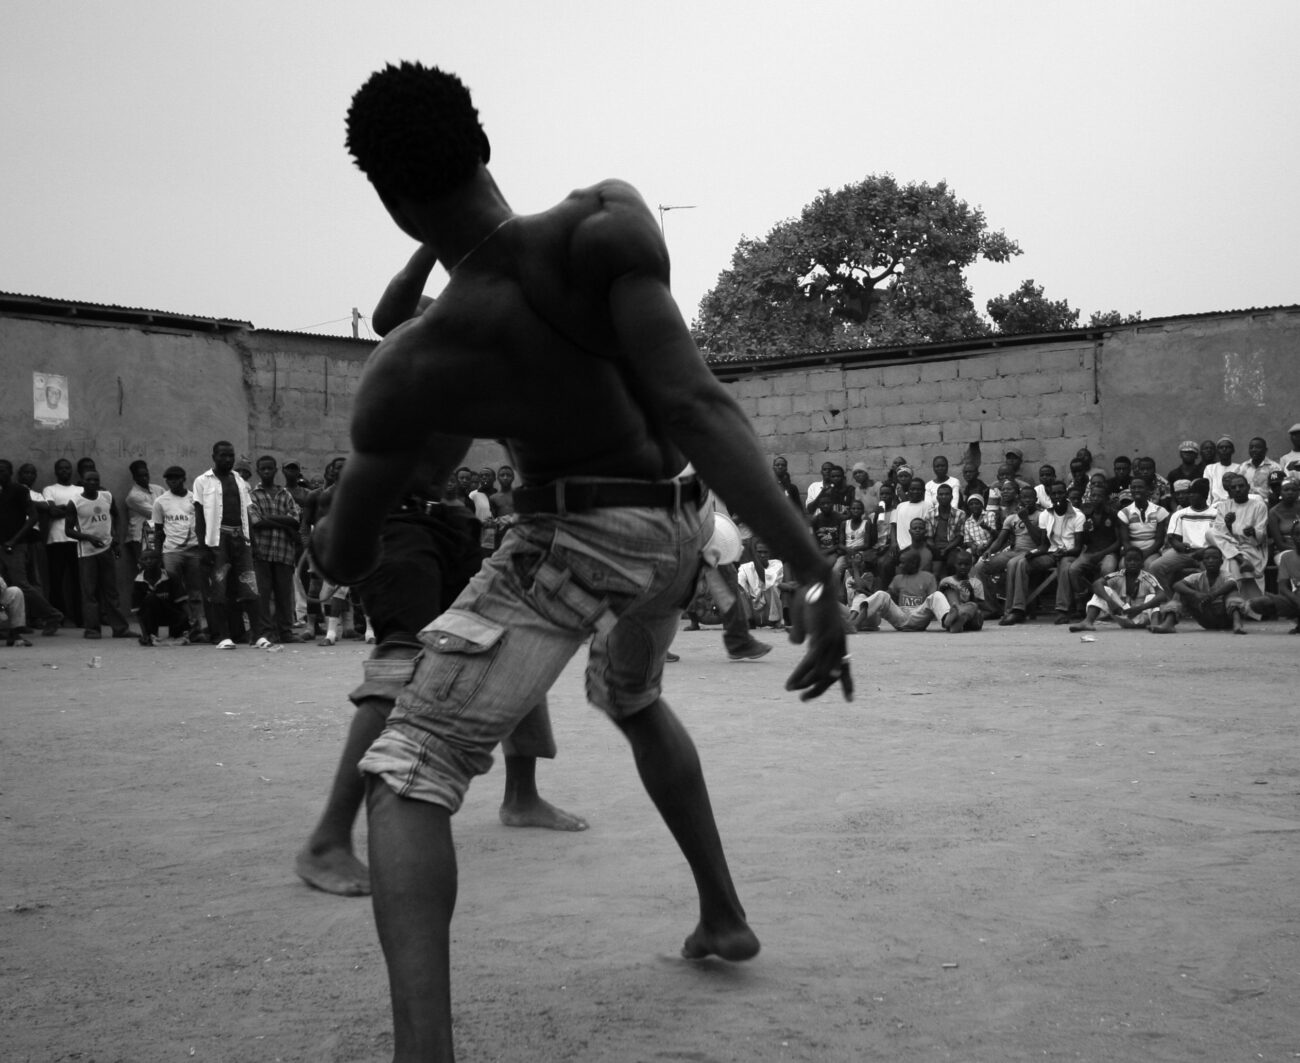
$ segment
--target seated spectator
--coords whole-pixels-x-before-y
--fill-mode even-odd
[[[986,508],[984,498],[977,492],[973,492],[965,499],[966,515],[959,525],[958,532],[964,549],[971,554],[972,564],[981,559],[988,550],[998,530],[995,524],[986,518]]]
[[[1202,628],[1209,630],[1225,630],[1230,628],[1239,633],[1245,634],[1243,612],[1245,604],[1239,592],[1237,582],[1223,573],[1223,557],[1216,547],[1208,547],[1203,552],[1204,570],[1191,574],[1173,584],[1173,592],[1178,599],[1161,605],[1157,611],[1157,620],[1149,627],[1152,633],[1173,633],[1176,629],[1181,605]]]
[[[1300,529],[1300,521],[1296,521],[1289,530],[1290,547],[1279,553],[1276,559],[1277,569],[1277,592],[1252,597],[1245,607],[1264,620],[1282,617],[1298,620],[1289,633],[1300,634],[1300,564]],[[1234,622],[1234,631],[1242,625]]]
[[[1004,461],[1008,468],[1008,478],[1018,481],[1022,484],[1031,484],[1026,471],[1022,470],[1023,458],[1023,451],[1018,447],[1012,447],[1005,450]]]
[[[874,513],[880,497],[880,483],[871,480],[868,467],[864,462],[857,462],[852,466],[850,480],[855,498],[863,504],[864,513]]]
[[[1153,622],[1156,608],[1167,600],[1167,596],[1157,580],[1142,568],[1143,558],[1140,549],[1130,548],[1124,552],[1121,570],[1094,583],[1093,594],[1087,605],[1085,619],[1069,626],[1072,632],[1093,631],[1098,618],[1113,619],[1123,627],[1149,626]]]
[[[1107,481],[1108,491],[1110,501],[1121,503],[1125,505],[1132,501],[1131,485],[1132,475],[1132,463],[1129,457],[1121,455],[1114,459],[1113,464],[1114,475]]]
[[[1269,496],[1269,478],[1275,473],[1283,472],[1282,465],[1267,457],[1267,442],[1261,437],[1252,437],[1248,444],[1248,459],[1238,466],[1238,471],[1248,480],[1251,493],[1268,502]]]
[[[849,515],[841,527],[841,541],[847,566],[847,574],[855,589],[871,589],[871,583],[874,578],[877,557],[875,547],[875,522],[866,519],[865,508],[862,501],[856,500],[849,506]]]
[[[1050,485],[1057,480],[1056,470],[1053,465],[1045,463],[1040,466],[1038,471],[1039,481],[1035,488],[1039,506],[1044,509],[1050,508],[1051,504],[1049,492]]]
[[[16,646],[30,648],[33,644],[24,637],[26,630],[26,607],[23,593],[17,586],[10,586],[0,575],[0,614],[4,617],[6,624],[6,646],[11,648]]]
[[[956,495],[961,509],[966,510],[966,503],[972,495],[978,495],[987,506],[989,500],[990,488],[979,476],[979,463],[973,459],[968,459],[962,465],[962,484]]]
[[[874,516],[877,584],[886,587],[895,574],[899,552],[895,527],[897,501],[893,484],[886,482],[881,484],[881,498]]]
[[[1006,612],[999,623],[1005,626],[1022,623],[1026,620],[1031,581],[1056,570],[1056,623],[1068,623],[1073,607],[1073,597],[1069,577],[1070,566],[1082,551],[1087,517],[1069,503],[1065,485],[1057,480],[1050,485],[1051,508],[1037,512],[1028,528],[1034,544],[1030,550],[1011,559],[1006,566]]]
[[[846,552],[842,541],[842,526],[844,519],[839,516],[830,488],[821,494],[815,503],[815,512],[811,524],[813,534],[823,555],[832,566],[831,585],[843,596],[843,579],[847,564]]]
[[[849,614],[849,624],[853,631],[877,631],[882,618],[898,631],[922,631],[935,619],[943,620],[950,608],[946,595],[939,592],[937,583],[932,573],[921,569],[921,556],[915,551],[905,551],[900,560],[898,575],[894,577],[888,590],[878,590],[869,595],[859,594],[854,597]]]
[[[1088,467],[1082,458],[1076,456],[1069,462],[1069,475],[1066,481],[1068,490],[1078,489],[1081,499],[1087,496],[1088,480]]]
[[[1085,446],[1078,449],[1076,452],[1075,458],[1083,462],[1085,475],[1090,478],[1093,471],[1094,459],[1092,451]]]
[[[821,475],[819,479],[809,484],[803,503],[803,508],[806,514],[812,514],[817,497],[830,485],[830,473],[835,463],[828,460],[821,464]]]
[[[971,571],[988,586],[995,586],[1003,576],[1011,562],[1024,555],[1036,547],[1036,539],[1030,527],[1036,527],[1038,507],[1034,487],[1026,485],[1019,489],[1018,508],[1004,518],[1002,527],[982,559]]]
[[[766,544],[756,538],[751,549],[755,560],[740,565],[737,574],[738,585],[748,604],[751,627],[770,626],[781,630],[784,626],[784,617],[790,595],[795,587],[794,581],[786,580],[782,561],[771,557]]]
[[[1179,466],[1168,473],[1167,478],[1172,485],[1179,480],[1195,481],[1203,476],[1204,462],[1200,460],[1200,451],[1197,443],[1192,440],[1186,440],[1179,444],[1179,454],[1180,462]]]
[[[900,568],[902,557],[910,553],[918,556],[922,571],[932,571],[934,563],[934,554],[928,542],[929,526],[926,520],[918,517],[912,520],[909,528],[910,544],[900,554]]]
[[[1288,476],[1300,477],[1300,422],[1296,422],[1288,431],[1291,449],[1279,458],[1279,463]]]
[[[966,516],[953,505],[953,489],[945,481],[938,488],[932,511],[926,522],[927,531],[926,540],[934,555],[930,570],[940,581],[951,566],[952,557],[962,547],[961,528]]]
[[[949,486],[951,499],[956,497],[961,488],[961,481],[954,477],[949,475],[949,466],[948,459],[943,456],[936,456],[932,461],[933,479],[925,484],[925,500],[933,504],[937,501],[937,493],[940,486],[945,484]]]
[[[33,496],[26,486],[14,480],[12,462],[0,458],[0,575],[5,578],[9,587],[22,599],[23,621],[24,626],[29,612],[35,622],[41,624],[44,635],[55,635],[63,618],[62,613],[46,600],[40,587],[31,580],[27,554],[30,531],[39,524],[40,517]]]
[[[846,519],[849,504],[853,501],[855,494],[854,488],[846,481],[845,472],[842,466],[832,464],[828,474],[828,479],[818,494],[808,506],[807,510],[810,515],[815,514],[822,499],[828,499],[832,502],[834,515],[840,520]]]
[[[1171,482],[1157,473],[1155,459],[1148,456],[1138,457],[1135,463],[1135,476],[1145,480],[1149,486],[1151,500],[1163,508],[1170,511],[1174,501]]]
[[[1069,579],[1073,601],[1072,613],[1082,616],[1085,599],[1090,596],[1092,583],[1098,578],[1107,576],[1118,570],[1120,563],[1120,552],[1117,510],[1110,500],[1105,476],[1089,479],[1088,487],[1083,500],[1077,507],[1086,517],[1083,547],[1078,557],[1070,564]]]
[[[986,522],[997,531],[1000,531],[1007,516],[1018,509],[1020,487],[1010,479],[999,480],[995,489],[991,490],[985,514]]]
[[[1215,445],[1216,460],[1206,464],[1202,474],[1210,483],[1210,502],[1216,504],[1227,500],[1229,496],[1224,480],[1225,476],[1239,471],[1239,467],[1233,460],[1236,446],[1229,436],[1221,436]]]
[[[895,514],[896,541],[900,552],[911,545],[911,532],[912,522],[917,519],[927,523],[933,508],[931,504],[925,501],[924,492],[924,483],[918,478],[911,478],[908,482],[908,494],[905,500],[899,502]]]
[[[1214,440],[1208,439],[1203,441],[1199,444],[1200,460],[1202,467],[1202,476],[1205,476],[1204,470],[1208,465],[1217,461],[1217,445]]]
[[[1168,510],[1152,501],[1150,497],[1151,487],[1143,478],[1133,477],[1130,483],[1131,502],[1119,509],[1117,516],[1118,524],[1117,528],[1121,551],[1134,547],[1141,551],[1145,559],[1159,554],[1163,547],[1170,515]]]
[[[1168,591],[1176,581],[1199,568],[1204,561],[1204,554],[1208,546],[1208,534],[1219,514],[1218,508],[1208,503],[1209,482],[1203,476],[1191,484],[1189,505],[1176,511],[1169,519],[1162,554],[1148,558],[1145,566]]]
[[[910,485],[914,477],[912,468],[905,464],[897,467],[894,471],[895,494],[899,504],[908,501],[910,497]],[[922,499],[925,493],[922,488]]]
[[[1229,494],[1227,499],[1216,504],[1218,514],[1207,535],[1207,545],[1215,546],[1222,552],[1227,573],[1240,584],[1244,597],[1251,598],[1263,591],[1263,577],[1267,562],[1267,508],[1264,502],[1250,493],[1249,483],[1244,476],[1233,471],[1224,475],[1223,483]]]
[[[972,556],[967,550],[960,550],[953,556],[953,572],[940,581],[939,588],[949,602],[950,610],[941,621],[943,627],[950,632],[981,630],[986,616],[996,614],[997,608],[987,599],[982,581],[971,574]]]
[[[132,602],[140,623],[139,645],[151,648],[159,637],[161,627],[165,625],[172,640],[185,637],[188,624],[184,615],[184,589],[172,580],[163,568],[161,555],[153,549],[146,549],[140,554],[140,567],[132,586]]]
[[[1291,528],[1300,520],[1300,478],[1286,478],[1280,485],[1278,502],[1270,508],[1267,523],[1269,540],[1275,560],[1284,550],[1290,549]]]

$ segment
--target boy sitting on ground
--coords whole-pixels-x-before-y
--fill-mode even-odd
[[[1096,622],[1104,614],[1106,618],[1115,620],[1120,626],[1131,628],[1151,625],[1156,608],[1168,599],[1157,579],[1143,569],[1144,554],[1140,548],[1130,547],[1124,551],[1121,571],[1093,582],[1093,597],[1088,602],[1084,621],[1069,626],[1071,632],[1094,631]]]
[[[1179,602],[1200,626],[1208,630],[1225,630],[1244,631],[1243,615],[1244,603],[1236,581],[1223,571],[1223,555],[1216,547],[1206,547],[1202,553],[1203,571],[1194,573],[1174,584],[1173,591],[1178,600],[1165,603],[1157,610],[1158,621],[1150,626],[1151,633],[1174,633],[1179,617]]]

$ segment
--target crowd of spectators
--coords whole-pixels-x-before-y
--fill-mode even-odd
[[[342,638],[372,638],[355,592],[320,580],[305,561],[305,546],[312,529],[327,514],[343,459],[330,460],[317,481],[306,479],[299,463],[264,455],[254,462],[236,457],[234,445],[222,440],[213,446],[211,466],[193,475],[178,464],[165,469],[158,485],[145,458],[129,463],[131,486],[120,500],[103,488],[95,460],[56,460],[44,485],[37,465],[0,459],[0,618],[8,646],[30,646],[29,633],[56,636],[63,628],[80,628],[87,639],[102,639],[106,626],[114,638],[135,638],[144,646],[205,644],[228,650],[244,644],[271,651],[296,640],[330,646]],[[460,470],[446,489],[446,502],[466,506],[482,520],[484,553],[492,552],[512,518],[513,469]],[[121,601],[119,581],[131,583],[131,602]]]
[[[823,463],[819,478],[804,486],[792,482],[785,457],[773,458],[773,472],[782,490],[807,518],[811,532],[832,564],[832,581],[851,631],[874,631],[882,620],[900,630],[923,630],[933,621],[949,631],[978,630],[986,618],[1010,627],[1046,615],[1076,631],[1091,631],[1100,620],[1170,634],[1187,617],[1207,628],[1245,632],[1247,620],[1300,617],[1300,557],[1295,553],[1300,524],[1300,426],[1299,422],[1289,429],[1290,449],[1275,461],[1263,436],[1250,439],[1241,462],[1233,438],[1180,442],[1164,476],[1154,456],[1115,456],[1108,470],[1097,468],[1091,451],[1083,447],[1060,466],[1044,463],[1031,473],[1019,446],[1008,447],[986,481],[978,446],[963,454],[954,476],[947,456],[934,456],[926,473],[900,456],[875,480],[865,464]],[[794,587],[780,563],[764,549],[748,551],[740,568],[752,625],[780,627],[789,622],[789,599]]]
[[[989,618],[1011,627],[1051,611],[1057,623],[1085,632],[1103,620],[1169,634],[1187,617],[1204,627],[1244,632],[1247,619],[1300,618],[1300,427],[1299,422],[1289,429],[1291,449],[1274,461],[1263,437],[1252,438],[1240,463],[1231,437],[1179,443],[1177,463],[1163,476],[1153,456],[1114,457],[1109,471],[1095,468],[1092,452],[1082,448],[1061,466],[1041,463],[1031,475],[1020,447],[1007,448],[992,477],[983,479],[978,447],[962,455],[957,477],[943,454],[930,460],[930,478],[900,456],[875,480],[866,464],[823,463],[819,478],[803,487],[792,482],[785,457],[772,459],[775,478],[832,564],[832,585],[852,631],[874,631],[882,620],[901,630],[976,630]],[[241,643],[272,651],[287,642],[371,638],[356,593],[320,580],[305,562],[305,543],[328,509],[344,459],[330,460],[318,481],[307,480],[296,461],[238,459],[230,442],[213,446],[212,465],[192,478],[181,466],[169,466],[157,485],[144,458],[129,463],[131,485],[120,502],[103,489],[94,459],[55,461],[52,481],[41,487],[38,467],[0,459],[0,610],[8,646],[25,646],[34,629],[49,637],[70,626],[97,640],[107,625],[113,637],[234,648]],[[733,514],[744,546],[727,573],[742,627],[733,655],[758,656],[742,628],[785,627],[794,586],[782,563],[744,530],[743,515]],[[465,506],[479,520],[483,556],[493,553],[515,516],[513,468],[460,468],[441,490],[444,503]],[[703,578],[686,614],[693,624],[723,621],[734,603],[713,601],[709,582]],[[119,601],[118,580],[124,569],[132,585],[131,603]]]

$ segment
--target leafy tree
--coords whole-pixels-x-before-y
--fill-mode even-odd
[[[1043,285],[1035,285],[1033,279],[1026,279],[1015,291],[989,300],[986,308],[998,332],[1004,334],[1032,334],[1077,328],[1080,311],[1071,309],[1067,300],[1053,301],[1045,298]]]
[[[1092,312],[1088,323],[1089,327],[1098,328],[1112,327],[1129,324],[1134,324],[1143,321],[1141,311],[1124,316],[1117,309],[1104,312]]]
[[[713,356],[761,356],[822,347],[884,345],[956,339],[987,334],[989,325],[978,315],[962,271],[978,259],[1003,263],[1021,251],[1002,231],[989,231],[983,213],[957,198],[944,182],[900,185],[891,174],[872,176],[834,192],[825,189],[796,218],[777,224],[763,240],[742,238],[727,269],[701,302],[694,328],[698,342]]]

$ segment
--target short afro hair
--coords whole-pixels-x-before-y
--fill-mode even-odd
[[[405,62],[374,73],[353,97],[348,113],[346,146],[356,162],[382,196],[425,200],[442,195],[469,181],[480,163],[488,163],[491,149],[467,89],[457,76],[416,63]]]

